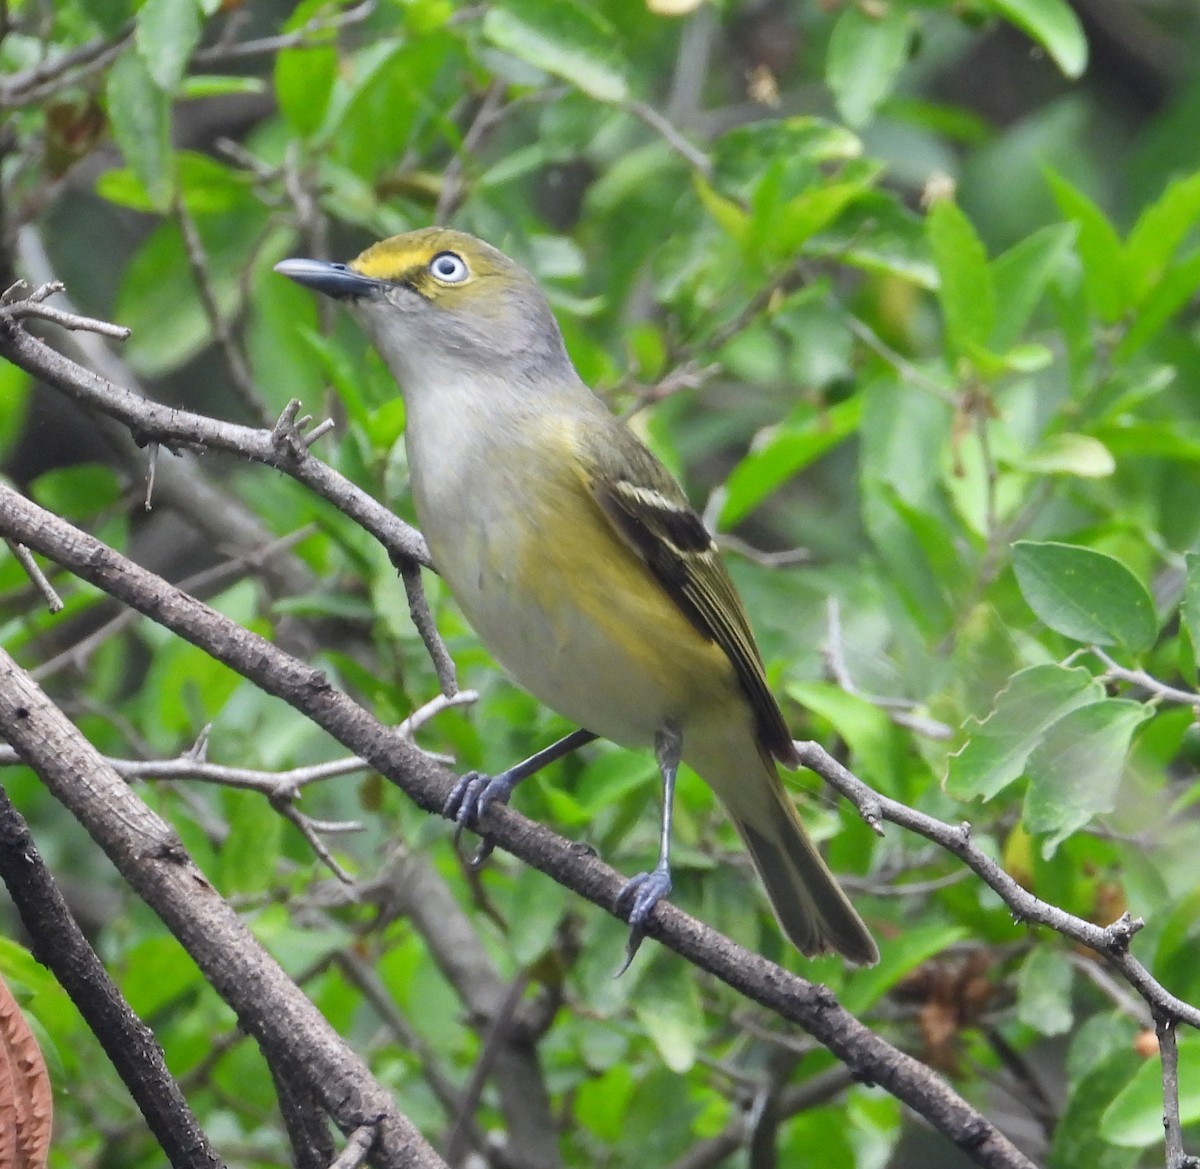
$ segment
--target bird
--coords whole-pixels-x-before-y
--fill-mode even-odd
[[[293,257],[275,265],[277,273],[345,305],[385,362],[403,394],[411,498],[433,565],[485,647],[519,685],[580,729],[494,777],[467,772],[452,791],[445,810],[462,828],[474,826],[488,805],[507,802],[518,782],[553,760],[598,736],[631,749],[653,748],[662,780],[661,840],[656,866],[626,881],[613,907],[631,926],[623,970],[633,960],[656,904],[670,893],[671,818],[677,769],[685,762],[713,789],[744,843],[785,937],[807,957],[835,951],[859,966],[878,962],[876,942],[814,845],[780,779],[777,763],[793,769],[801,762],[767,678],[745,609],[710,533],[664,465],[579,377],[545,295],[533,277],[500,250],[461,230],[434,226],[383,239],[347,263]]]

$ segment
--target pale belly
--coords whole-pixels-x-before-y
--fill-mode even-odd
[[[425,524],[435,563],[466,617],[491,653],[519,685],[571,722],[628,747],[652,746],[656,733],[669,723],[682,732],[686,758],[690,723],[728,720],[730,709],[749,712],[724,651],[699,634],[641,562],[617,537],[597,508],[572,506],[569,518],[551,504],[523,515],[524,540],[511,540],[512,522],[494,515],[484,494],[451,539],[438,540],[431,534],[445,525]]]

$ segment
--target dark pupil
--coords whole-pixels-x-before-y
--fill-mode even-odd
[[[451,257],[442,257],[437,263],[438,273],[445,277],[449,277],[454,276],[457,272],[457,265],[455,260]]]

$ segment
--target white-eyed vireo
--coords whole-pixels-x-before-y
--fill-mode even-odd
[[[775,760],[795,767],[796,751],[764,672],[746,615],[712,539],[667,470],[579,379],[545,297],[529,274],[493,247],[459,231],[431,227],[379,242],[346,265],[298,258],[281,262],[276,271],[348,305],[401,386],[406,405],[406,440],[414,505],[436,567],[482,641],[523,687],[584,730],[498,777],[465,777],[450,801],[461,827],[544,763],[598,735],[632,748],[654,746],[664,782],[662,838],[657,867],[630,880],[618,905],[631,922],[631,954],[653,907],[670,889],[668,846],[675,771],[684,760],[716,791],[749,850],[785,934],[806,955],[835,950],[858,964],[877,961],[876,944],[809,839],[777,775]]]

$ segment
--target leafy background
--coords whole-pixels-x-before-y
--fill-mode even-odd
[[[285,255],[351,256],[376,238],[441,219],[485,237],[528,265],[548,291],[580,370],[677,472],[724,541],[795,734],[818,739],[881,792],[972,829],[1008,870],[1048,902],[1105,924],[1127,908],[1146,920],[1134,951],[1176,995],[1197,1002],[1196,647],[1200,629],[1200,357],[1194,301],[1200,278],[1200,12],[1187,0],[1010,0],[729,3],[389,0],[364,5],[71,0],[9,5],[2,31],[4,279],[61,277],[80,309],[134,329],[117,354],[154,398],[241,422],[270,420],[294,397],[338,422],[318,453],[407,517],[401,402],[352,324],[270,270]],[[879,1090],[837,1079],[831,1056],[652,946],[614,983],[622,927],[500,856],[476,880],[461,868],[442,824],[429,821],[376,777],[359,775],[307,788],[303,811],[362,829],[329,838],[339,862],[366,882],[404,851],[426,856],[499,972],[562,1005],[538,1047],[565,1164],[678,1165],[800,1163],[817,1147],[824,1166],[955,1165],[962,1159]],[[1143,1017],[1091,956],[1017,922],[950,858],[893,828],[881,841],[808,775],[788,780],[882,946],[874,971],[801,960],[783,944],[731,830],[704,786],[685,777],[678,801],[675,901],[743,943],[835,989],[847,1007],[942,1070],[1042,1164],[1115,1168],[1162,1161],[1161,1088]],[[174,824],[201,866],[433,1140],[454,1126],[431,1082],[466,1083],[483,1044],[412,921],[343,895],[300,836],[255,792],[151,780],[138,788]],[[154,1029],[230,1165],[277,1165],[288,1158],[261,1058],[182,952],[25,770],[3,778],[127,997]],[[312,585],[298,596],[249,563],[210,602],[307,656],[393,722],[438,690],[390,562],[365,534],[273,472],[207,455],[201,466],[293,545]],[[324,735],[199,651],[137,622],[48,673],[45,683],[102,751],[121,758],[173,759],[206,733],[209,759],[272,771],[336,757]],[[168,503],[143,512],[143,465],[116,455],[92,422],[6,364],[0,367],[0,441],[6,473],[34,498],[177,581],[227,558]],[[158,1153],[65,995],[23,950],[13,924],[0,961],[43,1034],[58,1094],[56,1165],[153,1165]],[[600,745],[524,785],[517,806],[634,873],[655,854],[653,761]],[[438,621],[478,705],[438,716],[421,741],[465,766],[497,771],[567,728],[500,677],[432,576]],[[64,579],[65,616],[45,616],[12,559],[0,562],[0,636],[26,666],[47,662],[114,615],[95,591]],[[1200,1039],[1180,1038],[1184,1122],[1200,1121]],[[353,975],[372,968],[409,1030],[398,1029]],[[744,1117],[765,1093],[787,1102],[752,1143]],[[79,67],[38,79],[38,63],[99,46]],[[491,1088],[477,1118],[485,1130],[501,1127]]]

